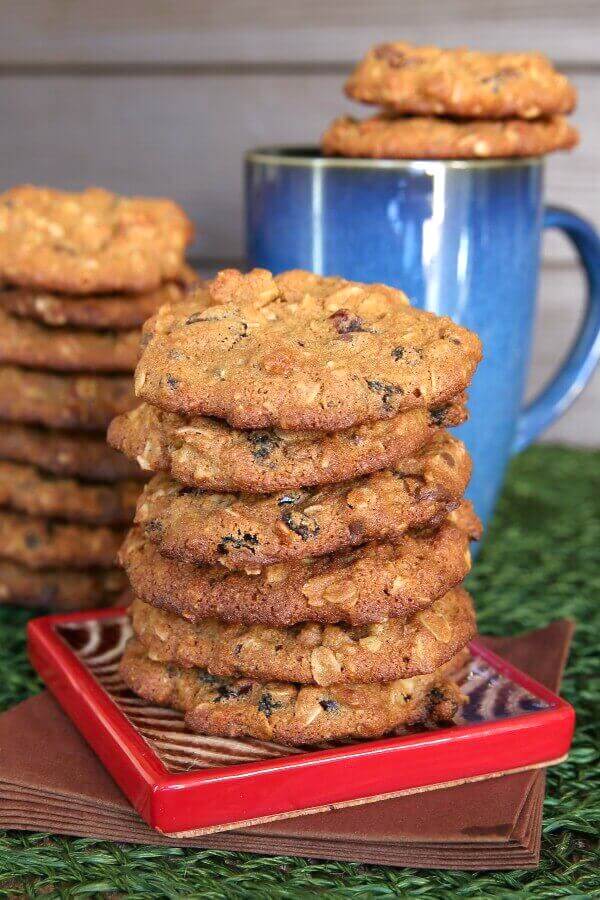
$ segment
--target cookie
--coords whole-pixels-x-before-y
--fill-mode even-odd
[[[37,321],[49,327],[67,327],[87,329],[105,329],[119,331],[138,328],[165,303],[174,303],[182,300],[188,288],[199,282],[199,278],[189,267],[185,267],[178,280],[160,285],[156,290],[142,294],[103,295],[74,297],[69,295],[48,293],[41,289],[12,288],[0,291],[0,309],[12,315]]]
[[[141,332],[137,329],[119,332],[87,331],[65,328],[57,329],[15,317],[0,309],[0,363],[21,365],[39,369],[70,372],[132,372],[135,368],[139,353]]]
[[[132,408],[134,402],[131,376],[105,375],[53,374],[22,369],[18,367],[0,365],[0,421],[4,421],[39,425],[54,428],[105,431],[112,418]]]
[[[185,249],[193,236],[193,227],[181,208],[170,200],[120,197],[102,189],[90,188],[80,193],[71,193],[23,184],[0,195],[0,279],[9,284],[74,294],[121,292],[144,292],[156,289],[161,282],[175,279],[183,266]]]
[[[22,565],[32,570],[61,568],[78,569],[98,568],[111,569],[116,566],[117,555],[123,539],[123,531],[106,527],[94,527],[81,524],[69,524],[0,510],[0,558]]]
[[[451,402],[430,410],[425,408],[408,411],[376,423],[361,425],[339,432],[288,432],[275,429],[244,431],[231,428],[226,422],[206,417],[185,418],[143,403],[135,409],[113,420],[108,432],[108,443],[140,464],[145,471],[165,471],[184,484],[214,491],[264,493],[343,481],[391,466],[399,459],[417,452],[440,428],[459,425],[466,420],[465,395],[461,394]]]
[[[120,553],[120,560],[127,572],[134,593],[151,605],[171,612],[195,624],[212,617],[227,623],[291,626],[301,622],[336,623],[340,621],[359,626],[412,615],[430,604],[462,581],[469,572],[471,564],[469,541],[480,537],[481,526],[469,503],[464,502],[437,529],[406,533],[399,544],[368,544],[351,551],[270,566],[255,575],[227,571],[223,566],[203,567],[180,562],[161,555],[156,547],[136,528],[130,532]]]
[[[120,665],[120,675],[132,691],[153,703],[177,709],[184,713],[186,725],[198,733],[234,737],[247,736],[291,745],[314,744],[331,741],[379,737],[403,726],[420,723],[450,722],[462,703],[462,695],[449,676],[465,658],[464,653],[431,674],[379,684],[339,685],[328,688],[281,682],[262,683],[248,679],[235,679],[215,677],[202,669],[188,669],[151,661],[140,643],[134,639],[127,646]]]
[[[85,434],[74,434],[67,431],[50,430],[16,424],[3,423],[0,427],[0,459],[37,466],[41,470],[57,476],[95,481],[112,482],[128,479],[142,480],[147,477],[137,464],[127,459],[107,445],[103,437]]]
[[[112,605],[118,602],[126,586],[125,575],[119,569],[79,571],[66,569],[33,571],[23,566],[10,562],[0,560],[0,605],[11,604],[33,608],[38,607],[61,611],[88,609]]]
[[[6,507],[32,515],[101,525],[126,525],[132,521],[141,486],[135,481],[125,481],[107,485],[96,483],[85,483],[70,479],[62,479],[42,472],[33,466],[0,460],[0,507]]]
[[[407,118],[380,115],[361,121],[348,117],[337,118],[322,137],[322,149],[326,156],[337,156],[400,159],[405,158],[438,159],[524,157],[541,155],[574,147],[579,141],[579,133],[563,116],[527,121],[515,119],[492,121],[471,120],[467,121],[420,117]]]
[[[393,417],[405,410],[443,405],[466,388],[481,357],[481,343],[473,333],[444,317],[412,308],[402,292],[382,285],[368,285],[294,270],[274,277],[268,271],[257,269],[246,275],[231,269],[220,272],[208,287],[214,305],[207,307],[203,294],[197,307],[194,293],[183,303],[163,308],[144,326],[144,349],[136,371],[136,395],[168,411],[186,415],[204,414],[226,419],[233,427],[250,429],[275,427],[290,430],[318,429],[332,431]]]
[[[490,119],[520,118],[529,119],[572,112],[576,103],[576,91],[567,78],[555,70],[548,58],[541,53],[485,53],[462,48],[445,50],[434,46],[415,46],[405,41],[382,43],[372,48],[358,65],[345,84],[345,92],[352,99],[387,107],[404,114],[444,116]]]
[[[148,483],[139,499],[135,520],[164,554],[186,561],[212,565],[218,563],[229,569],[242,569],[251,574],[267,564],[321,555],[375,540],[398,541],[408,529],[439,521],[451,510],[457,507],[469,481],[471,462],[463,443],[443,431],[414,457],[400,460],[394,468],[338,484],[263,495],[210,493],[184,486],[165,475],[157,475]]]
[[[435,601],[432,605],[408,619],[394,619],[366,626],[326,625],[303,623],[287,628],[258,625],[227,625],[213,618],[194,625],[175,615],[153,608],[137,598],[130,609],[135,635],[151,661],[205,669],[212,675],[255,678],[260,681],[288,681],[326,686],[342,683],[364,683],[383,682],[426,674],[440,667],[468,643],[476,632],[475,615],[471,599],[464,589],[457,588]]]

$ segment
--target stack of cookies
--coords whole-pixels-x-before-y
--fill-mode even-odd
[[[135,375],[136,393],[146,402],[112,422],[108,441],[155,474],[138,501],[136,523],[120,552],[135,598],[131,610],[134,633],[120,668],[127,686],[147,700],[182,710],[191,729],[211,735],[246,736],[297,745],[383,735],[410,723],[451,720],[462,699],[452,677],[476,628],[471,598],[460,585],[470,568],[469,542],[479,531],[479,522],[463,496],[471,469],[465,446],[445,429],[465,420],[465,392],[482,354],[478,337],[448,319],[411,308],[401,291],[293,270],[275,277],[263,269],[244,274],[228,269],[180,303],[162,308],[145,326],[144,349]]]
[[[548,59],[540,53],[483,53],[464,49],[446,50],[435,47],[417,47],[405,42],[392,42],[373,47],[346,82],[345,91],[350,98],[383,107],[380,114],[362,121],[347,117],[336,119],[322,137],[324,154],[335,156],[386,158],[477,158],[534,156],[571,148],[579,142],[578,132],[564,119],[575,107],[577,93],[566,77],[556,71]]]
[[[184,252],[192,230],[183,212],[171,201],[121,198],[97,188],[74,194],[22,185],[0,196],[0,519],[0,602],[69,609],[111,603],[127,583],[115,560],[126,527],[131,523],[144,476],[139,468],[106,446],[105,431],[110,419],[133,406],[133,372],[138,356],[142,322],[162,304],[183,297]]]

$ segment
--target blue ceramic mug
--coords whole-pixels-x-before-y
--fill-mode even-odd
[[[311,148],[272,148],[250,152],[246,158],[247,251],[249,264],[279,271],[297,267],[367,282],[382,282],[402,288],[415,305],[450,317],[481,335],[485,357],[470,388],[470,421],[460,431],[473,457],[474,471],[469,494],[484,522],[490,517],[510,455],[524,448],[569,407],[586,384],[600,356],[600,241],[595,230],[578,216],[563,209],[543,206],[544,159],[469,161],[391,161],[324,158]],[[566,358],[547,387],[526,407],[523,401],[530,359],[540,260],[541,235],[544,228],[560,228],[575,247],[588,278],[587,307],[579,333]]]

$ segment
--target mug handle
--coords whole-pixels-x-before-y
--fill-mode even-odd
[[[586,310],[580,329],[563,363],[548,385],[520,413],[511,452],[516,453],[524,449],[555,420],[564,413],[579,395],[589,380],[600,358],[600,238],[593,226],[577,215],[563,208],[550,206],[544,210],[542,228],[557,228],[563,231],[575,248],[586,276],[587,286]]]

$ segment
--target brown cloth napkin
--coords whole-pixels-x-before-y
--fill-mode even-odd
[[[141,820],[78,732],[48,693],[43,693],[0,715],[0,828],[40,831],[118,841],[161,845],[240,850],[263,854],[280,854],[421,868],[490,869],[533,867],[538,864],[545,779],[544,770],[525,772],[364,805],[299,817],[191,839],[173,839],[155,832]],[[485,638],[491,648],[553,690],[558,690],[573,631],[573,623],[563,620],[516,638]]]

